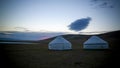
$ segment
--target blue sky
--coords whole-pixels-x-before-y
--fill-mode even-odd
[[[60,32],[75,32],[70,30],[69,31],[68,25],[69,25],[74,21],[78,19],[89,17],[93,18],[92,19],[89,24],[87,28],[81,31],[85,32],[100,31],[107,31],[120,30],[120,14],[119,16],[120,8],[120,1],[118,0],[107,0],[105,1],[110,1],[109,5],[110,4],[111,4],[115,7],[111,8],[107,7],[100,7],[99,5],[101,1],[97,0],[99,2],[97,3],[92,2],[92,0],[0,0],[1,7],[0,8],[0,31],[36,31],[40,32],[43,31]]]

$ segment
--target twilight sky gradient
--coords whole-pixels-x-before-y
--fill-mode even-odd
[[[113,6],[112,8],[107,7],[106,8],[104,3],[103,4],[104,7],[101,7],[100,3],[102,3],[102,1],[100,0],[0,0],[0,31],[44,31],[61,32],[75,32],[70,30],[69,31],[68,25],[69,25],[73,22],[78,19],[89,17],[93,18],[92,19],[89,24],[87,28],[81,31],[85,32],[100,31],[107,31],[120,30],[120,0],[105,0],[110,2],[106,3]]]

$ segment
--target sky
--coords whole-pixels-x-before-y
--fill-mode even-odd
[[[48,32],[46,31],[55,32],[79,32],[77,31],[70,30],[68,26],[75,21],[79,19],[83,19],[89,17],[91,18],[91,20],[86,28],[82,30],[79,31],[83,32],[87,32],[102,31],[109,31],[120,30],[120,0],[0,0],[0,31],[27,31]]]

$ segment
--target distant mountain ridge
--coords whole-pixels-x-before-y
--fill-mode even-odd
[[[10,37],[9,38],[9,34],[5,36],[8,36],[6,37],[2,37],[5,35],[1,33],[0,38],[0,42],[5,41],[26,41],[33,42],[31,41],[36,42],[48,42],[49,40],[49,42],[55,38],[57,36],[61,35],[66,39],[72,42],[74,41],[78,42],[76,41],[81,42],[82,42],[82,43],[92,36],[94,35],[88,35],[74,34],[54,34],[54,36],[50,37],[45,36],[41,36],[39,33],[32,35],[33,34],[27,35],[29,33],[25,34],[21,34],[23,33],[19,34],[17,32],[15,36],[12,37],[14,38]],[[120,37],[120,29],[119,31],[115,31],[102,34],[98,34],[95,36],[98,36],[102,38],[103,39],[104,39],[109,42],[110,41],[120,41],[118,40]],[[33,39],[37,39],[38,40],[33,40]],[[11,36],[14,35],[13,33]],[[41,38],[44,40],[39,39]],[[44,35],[43,33],[42,35]],[[26,37],[23,37],[24,36]],[[24,39],[26,40],[23,40]]]
[[[64,34],[62,33],[56,33],[42,32],[0,32],[0,41],[34,41],[41,40],[52,37],[54,36]]]

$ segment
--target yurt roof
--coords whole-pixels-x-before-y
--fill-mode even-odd
[[[83,43],[86,44],[92,44],[97,43],[95,44],[100,43],[108,43],[99,37],[97,36],[93,36],[91,37],[85,42]]]
[[[57,36],[54,40],[50,42],[50,44],[55,43],[71,43],[65,39],[61,36]]]

